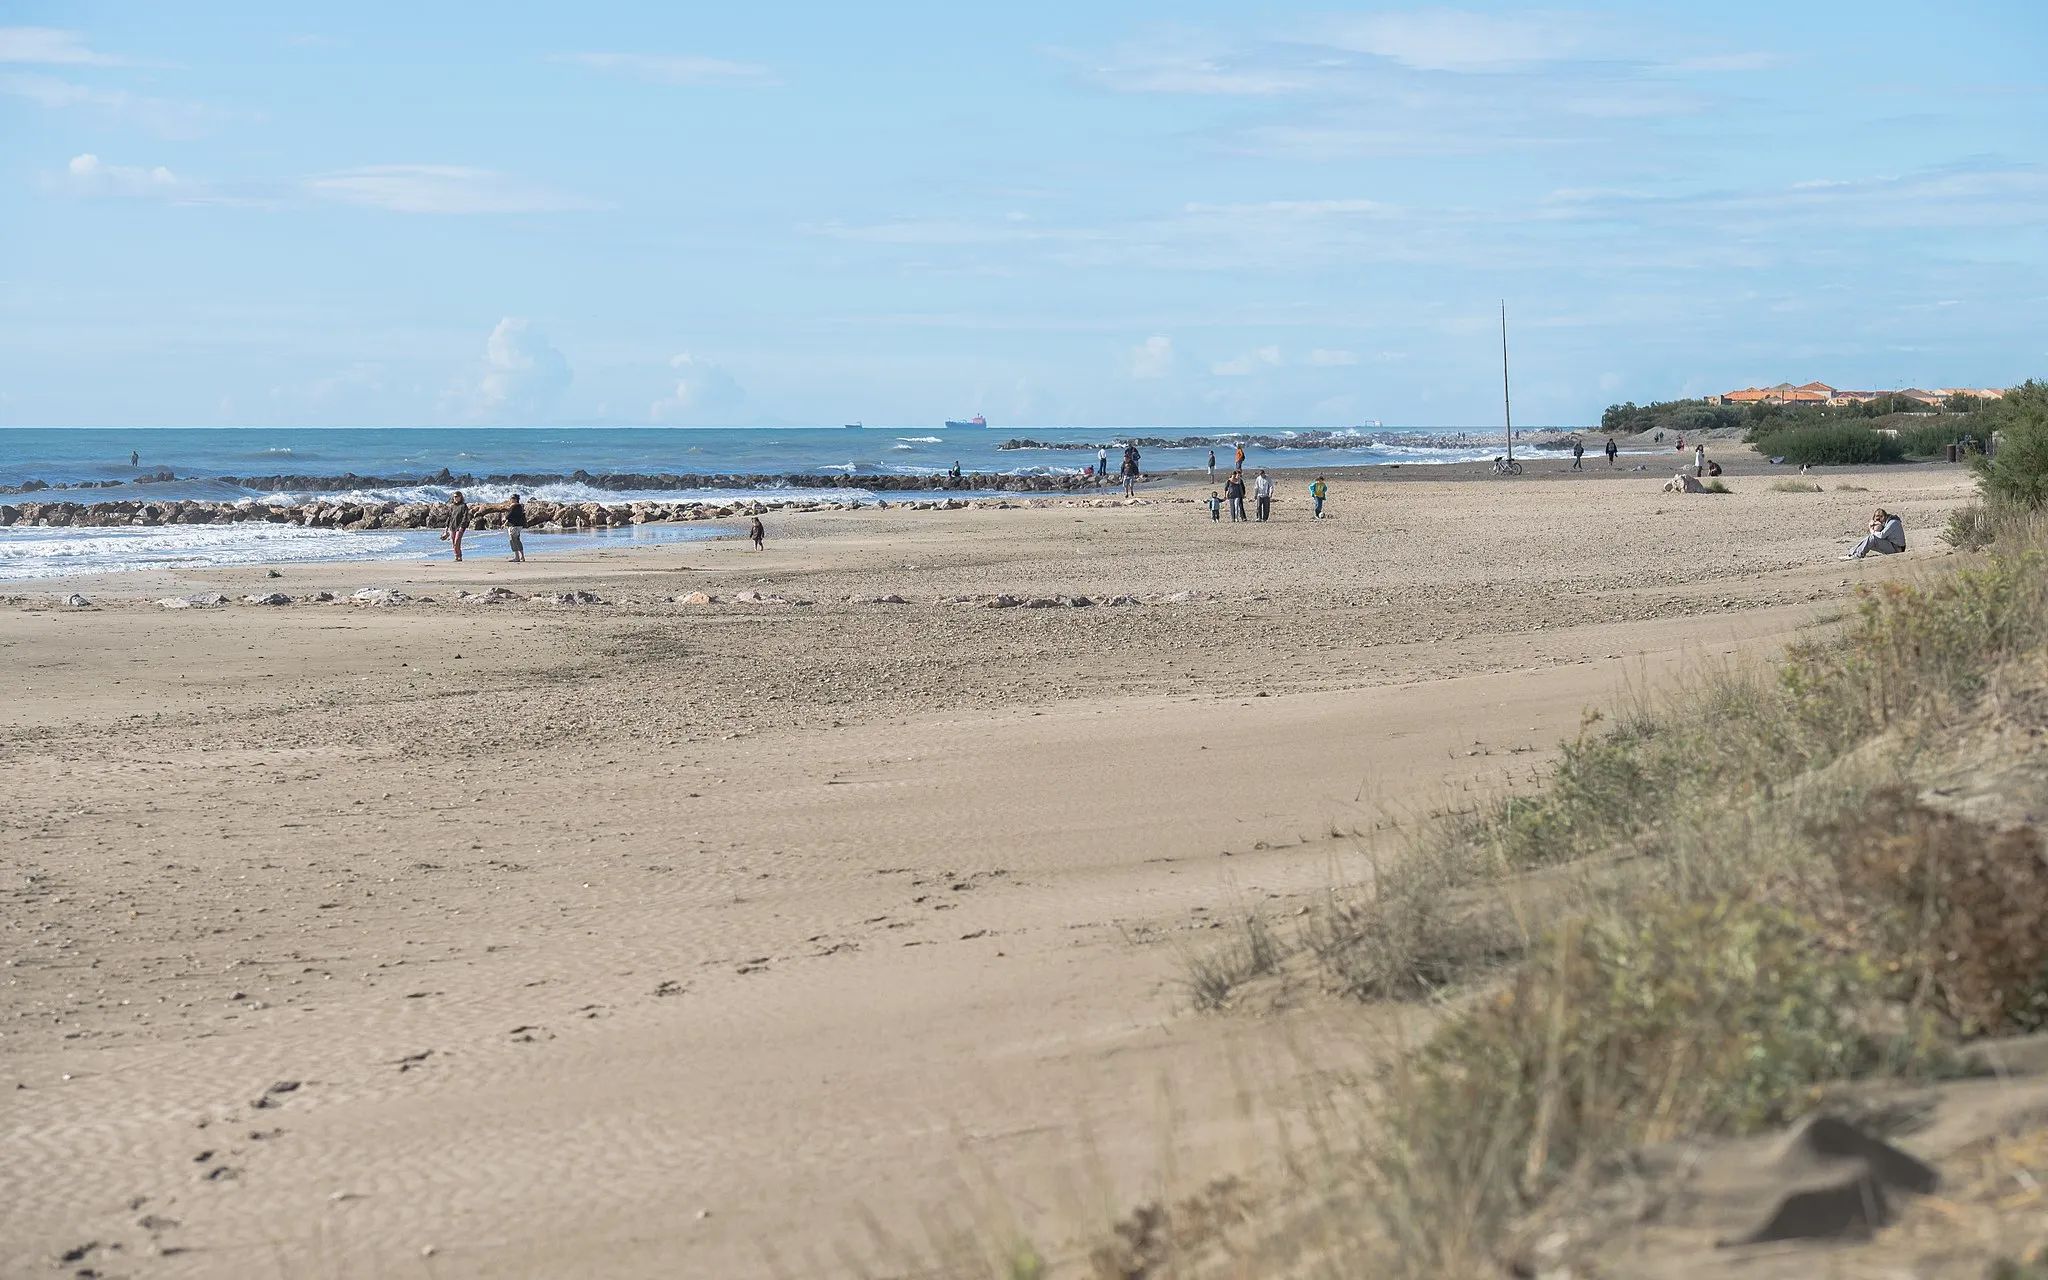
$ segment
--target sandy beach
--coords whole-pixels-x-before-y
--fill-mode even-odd
[[[1333,471],[1328,520],[1307,519],[1306,474],[1286,473],[1271,524],[1212,523],[1189,480],[1148,485],[1141,505],[810,512],[769,518],[766,550],[724,540],[553,556],[541,534],[516,566],[495,534],[473,539],[469,559],[121,574],[0,586],[0,644],[11,676],[0,719],[9,800],[0,839],[8,940],[0,1035],[8,1153],[0,1181],[0,1275],[93,1269],[104,1276],[727,1276],[905,1273],[938,1226],[1013,1214],[1045,1242],[1081,1236],[1140,1196],[1268,1159],[1261,1119],[1294,1106],[1304,1075],[1368,1059],[1395,1015],[1310,999],[1273,1014],[1195,1014],[1182,985],[1184,957],[1234,911],[1281,917],[1360,871],[1388,825],[1462,793],[1530,777],[1591,710],[1731,655],[1763,654],[1844,608],[1855,585],[1911,575],[1947,554],[1937,532],[1974,484],[1954,465],[1827,471],[1812,494],[1769,489],[1789,472],[1739,454],[1724,497],[1659,492],[1678,460],[1536,458],[1516,481],[1471,466]],[[1912,551],[1856,563],[1837,560],[1877,504],[1904,514]],[[238,603],[168,610],[155,601],[204,591]],[[414,597],[390,608],[346,603],[362,587]],[[291,606],[239,603],[276,590]]]

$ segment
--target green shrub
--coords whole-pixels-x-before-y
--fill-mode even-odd
[[[1899,462],[1906,452],[1898,438],[1855,423],[1837,423],[1827,425],[1803,426],[1774,431],[1755,440],[1757,451],[1767,457],[1783,457],[1786,461],[1801,465],[1866,465]]]
[[[2037,509],[2048,503],[2048,383],[2032,380],[2010,391],[1989,418],[2001,435],[1996,457],[1977,460],[1981,488],[1987,498]]]

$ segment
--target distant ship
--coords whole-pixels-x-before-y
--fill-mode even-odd
[[[988,424],[983,414],[978,413],[966,421],[947,420],[944,424],[947,429],[963,429],[986,428]]]
[[[863,429],[863,424],[859,422],[848,424],[843,424],[843,429],[852,430],[859,430]]]

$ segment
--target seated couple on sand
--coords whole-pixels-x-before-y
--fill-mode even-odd
[[[1873,552],[1880,554],[1896,554],[1907,550],[1901,518],[1879,507],[1874,511],[1869,524],[1869,532],[1841,559],[1860,559]]]

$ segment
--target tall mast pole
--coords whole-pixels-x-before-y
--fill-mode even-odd
[[[1507,459],[1513,461],[1513,437],[1511,411],[1511,402],[1509,394],[1507,333],[1504,298],[1501,303],[1501,323],[1503,366],[1504,419],[1507,433]]]

